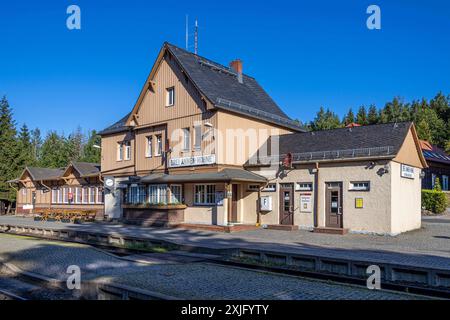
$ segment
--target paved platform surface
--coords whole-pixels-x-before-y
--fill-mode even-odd
[[[81,286],[85,280],[108,279],[115,283],[148,290],[183,299],[202,299],[271,300],[277,299],[296,300],[329,300],[333,299],[372,300],[402,300],[421,299],[422,297],[404,293],[398,293],[381,290],[369,290],[363,287],[282,275],[209,264],[202,261],[195,261],[181,258],[176,261],[166,260],[163,254],[146,254],[146,264],[121,259],[86,245],[45,240],[6,234],[0,234],[0,260],[13,264],[23,270],[36,273],[57,279],[65,280],[69,276],[66,272],[68,265],[78,265],[81,270]]]
[[[298,231],[290,232],[260,229],[229,234],[195,230],[150,228],[126,225],[98,223],[72,224],[68,223],[35,221],[30,218],[7,216],[0,217],[0,224],[5,224],[23,226],[37,226],[52,229],[62,229],[86,231],[112,235],[124,235],[144,238],[164,240],[179,244],[221,249],[232,248],[247,248],[315,255],[375,262],[394,263],[427,268],[450,269],[450,215],[444,216],[423,217],[422,229],[406,233],[395,237],[385,236],[350,234],[344,236],[312,233],[307,231]]]

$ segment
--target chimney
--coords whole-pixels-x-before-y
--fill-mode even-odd
[[[241,60],[239,59],[237,59],[230,62],[230,68],[234,70],[237,74],[237,78],[239,83],[243,83],[243,65]]]

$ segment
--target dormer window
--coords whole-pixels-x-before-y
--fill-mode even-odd
[[[175,88],[173,87],[171,87],[166,89],[166,107],[173,106],[175,102]]]

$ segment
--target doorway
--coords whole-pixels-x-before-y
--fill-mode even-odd
[[[280,225],[294,225],[294,213],[293,184],[281,184],[280,187]]]
[[[232,200],[231,207],[232,205],[231,219],[230,223],[238,223],[238,201],[239,185],[237,184],[232,184]]]
[[[343,228],[343,218],[342,195],[342,182],[334,182],[332,183],[327,183],[326,194],[326,227],[333,228]]]

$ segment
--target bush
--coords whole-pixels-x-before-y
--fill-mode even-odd
[[[435,190],[422,190],[422,208],[423,208],[434,213],[439,214],[445,211],[447,207],[447,199],[445,193],[441,191]]]

